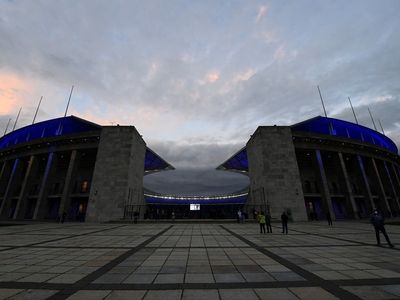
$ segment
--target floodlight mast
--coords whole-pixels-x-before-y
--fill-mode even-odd
[[[368,106],[367,108],[372,121],[375,131],[378,131],[376,126],[371,112]]]
[[[378,119],[378,121],[379,123],[383,134],[385,135],[385,133],[382,125],[380,119]]]
[[[22,106],[19,110],[18,114],[15,121],[12,131],[14,131],[16,127],[18,121],[22,108]]]
[[[67,107],[66,108],[64,117],[68,116],[67,115],[68,110],[69,106],[73,91],[74,87],[74,85],[72,85],[72,86],[69,97],[67,104]]]
[[[321,93],[319,86],[318,84],[317,86],[318,90],[322,105],[324,112],[325,117],[327,118],[327,114],[324,103]]]
[[[11,121],[11,118],[9,118],[7,125],[4,132],[3,137],[7,132],[8,128]]]
[[[39,108],[41,104],[43,97],[42,95],[39,102],[39,103],[36,109],[34,117],[32,122],[32,126],[34,124],[38,113]]]
[[[354,110],[350,97],[348,97],[349,102],[354,116],[356,123],[357,124],[359,124]]]
[[[322,106],[324,111],[325,118],[329,118],[327,116],[327,114],[324,103],[321,92],[318,84],[317,86],[318,90],[321,101]],[[333,126],[331,121],[329,121],[329,132],[332,136],[334,133]]]

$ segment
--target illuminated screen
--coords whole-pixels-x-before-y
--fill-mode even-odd
[[[190,204],[190,210],[192,211],[196,210],[200,210],[200,204]]]

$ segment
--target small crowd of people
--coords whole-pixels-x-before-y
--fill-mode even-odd
[[[267,229],[267,233],[272,233],[271,218],[270,212],[264,213],[264,211],[259,212],[261,213],[255,212],[255,215],[259,224],[260,228],[260,233],[266,233],[266,227]],[[284,234],[288,234],[288,222],[289,218],[286,212],[284,211],[281,216],[282,229],[282,233]]]
[[[384,225],[385,225],[384,218],[383,214],[376,209],[375,208],[370,218],[370,223],[374,226],[376,236],[377,246],[381,246],[380,233],[383,234],[390,248],[394,248],[394,246],[391,242]],[[254,218],[258,221],[260,228],[260,234],[272,233],[271,216],[269,212],[259,211],[261,212],[254,211],[253,214]],[[285,211],[281,214],[282,234],[288,234],[288,224],[289,216]],[[333,223],[331,215],[328,211],[326,214],[326,219],[328,222],[328,226],[333,226]],[[243,214],[240,209],[238,212],[238,221]]]

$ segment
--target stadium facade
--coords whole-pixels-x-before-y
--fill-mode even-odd
[[[69,220],[100,222],[134,218],[170,218],[172,210],[180,218],[233,218],[239,208],[250,215],[259,210],[269,211],[273,218],[278,218],[283,211],[287,211],[293,220],[322,219],[329,213],[334,219],[367,217],[373,208],[379,208],[388,216],[400,216],[400,162],[397,147],[392,140],[378,132],[360,125],[341,120],[319,116],[291,126],[259,126],[244,147],[216,169],[237,172],[249,177],[250,181],[248,189],[229,194],[205,197],[164,195],[143,188],[143,176],[165,170],[173,170],[172,166],[149,148],[133,126],[102,126],[71,116],[41,122],[24,127],[7,134],[0,139],[0,219],[30,219],[37,220],[56,219],[65,214]]]

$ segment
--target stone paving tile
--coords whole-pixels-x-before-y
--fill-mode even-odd
[[[62,274],[52,278],[46,282],[50,283],[60,283],[71,284],[76,282],[86,276],[86,274],[73,274],[70,273],[66,274]]]
[[[275,280],[272,276],[267,274],[268,273],[241,273],[241,274],[245,279],[248,282],[264,282],[275,281]]]
[[[215,281],[218,283],[230,283],[241,282],[245,282],[245,280],[241,274],[239,273],[226,273],[222,274],[214,274]]]
[[[132,284],[147,284],[152,283],[157,275],[156,273],[152,274],[136,274],[134,273],[130,275],[123,281],[123,283]]]
[[[258,289],[253,289],[261,300],[268,300],[272,299],[279,300],[298,300],[299,298],[295,296],[292,292],[287,289],[283,288],[262,288]]]
[[[71,300],[97,300],[106,298],[111,292],[110,290],[80,290],[69,297],[66,299]]]
[[[146,292],[145,290],[130,290],[124,291],[126,290],[118,291],[114,290],[105,298],[103,299],[106,300],[128,300],[126,299],[135,300],[142,300]]]
[[[31,273],[22,273],[15,272],[11,273],[5,273],[0,275],[0,282],[16,281],[17,280],[24,277],[31,275]]]
[[[307,286],[307,281],[295,272],[264,253],[272,253],[289,264],[293,264],[325,280],[353,280],[354,293],[361,293],[365,287],[356,285],[358,279],[389,280],[400,280],[400,250],[374,246],[374,234],[370,225],[362,222],[335,222],[333,228],[328,228],[324,222],[290,224],[289,235],[281,235],[274,224],[274,234],[259,235],[257,223],[235,224],[222,225],[260,247],[253,248],[217,224],[175,224],[166,232],[94,280],[95,284],[156,284],[157,289],[168,283],[168,291],[151,290],[147,291],[107,290],[108,294],[97,294],[98,298],[117,299],[132,297],[150,299],[188,299],[210,293],[206,298],[235,299],[269,299],[314,299],[317,294],[322,299],[335,297],[319,287],[294,287],[292,281],[303,281]],[[59,224],[39,224],[9,228],[0,228],[0,241],[4,235],[7,241],[14,241],[23,247],[0,249],[0,281],[12,290],[14,282],[24,283],[36,281],[39,293],[41,283],[62,283],[71,285],[163,230],[169,224],[82,224],[70,223],[63,226]],[[241,283],[245,288],[247,284],[264,282],[269,284],[277,280],[286,288],[266,289],[217,289],[219,283]],[[399,298],[399,284],[374,286],[381,295]],[[195,294],[192,289],[181,291],[181,283],[194,284],[216,284],[214,289],[201,290]],[[400,227],[391,226],[386,229],[395,243],[400,242]],[[87,298],[97,291],[79,291],[70,297]],[[49,242],[54,237],[67,239]],[[20,295],[28,295],[26,290],[20,290]],[[24,245],[43,242],[33,247]],[[169,290],[175,283],[177,290]],[[349,241],[337,240],[338,236]]]
[[[5,289],[0,289],[0,298],[1,300],[6,299],[19,293],[23,291],[22,289],[11,289],[3,288]]]
[[[304,278],[297,274],[293,272],[272,272],[270,273],[269,273],[272,277],[279,281],[300,281],[305,280]]]
[[[148,291],[144,298],[144,300],[181,300],[182,290],[151,290],[149,291]]]
[[[339,299],[330,293],[321,288],[317,287],[294,287],[288,289],[291,291],[297,296],[301,299],[308,300],[335,300]]]
[[[54,294],[58,291],[54,290],[48,290],[32,289],[28,289],[6,299],[11,300],[42,300],[46,299]]]
[[[378,269],[374,270],[368,270],[368,272],[383,278],[398,278],[400,277],[400,273],[395,272],[388,270],[381,269]]]
[[[314,271],[313,273],[318,276],[324,279],[325,280],[339,280],[346,279],[350,279],[352,278],[336,271]]]
[[[385,290],[385,288],[377,286],[345,286],[347,287],[343,287],[343,288],[365,300],[392,299],[399,299],[400,295],[399,290],[393,289],[391,290],[389,285]],[[397,288],[399,287],[398,285]]]
[[[56,276],[56,274],[38,273],[36,273],[22,278],[17,281],[22,282],[45,282],[52,278]]]
[[[194,290],[185,290],[183,291],[182,300],[220,300],[218,290],[214,289],[216,290],[208,289],[210,290],[198,290],[192,289]]]
[[[199,273],[192,274],[186,273],[185,278],[185,283],[214,283],[215,281],[213,275],[210,273],[203,274]]]
[[[109,273],[103,275],[94,281],[94,283],[114,284],[118,284],[124,281],[128,276],[128,274],[109,274]]]
[[[154,283],[159,284],[179,283],[183,283],[184,279],[184,274],[158,274],[156,278],[154,282]]]
[[[251,300],[257,300],[259,299],[256,294],[252,289],[219,289],[221,300],[244,300],[242,299]]]

